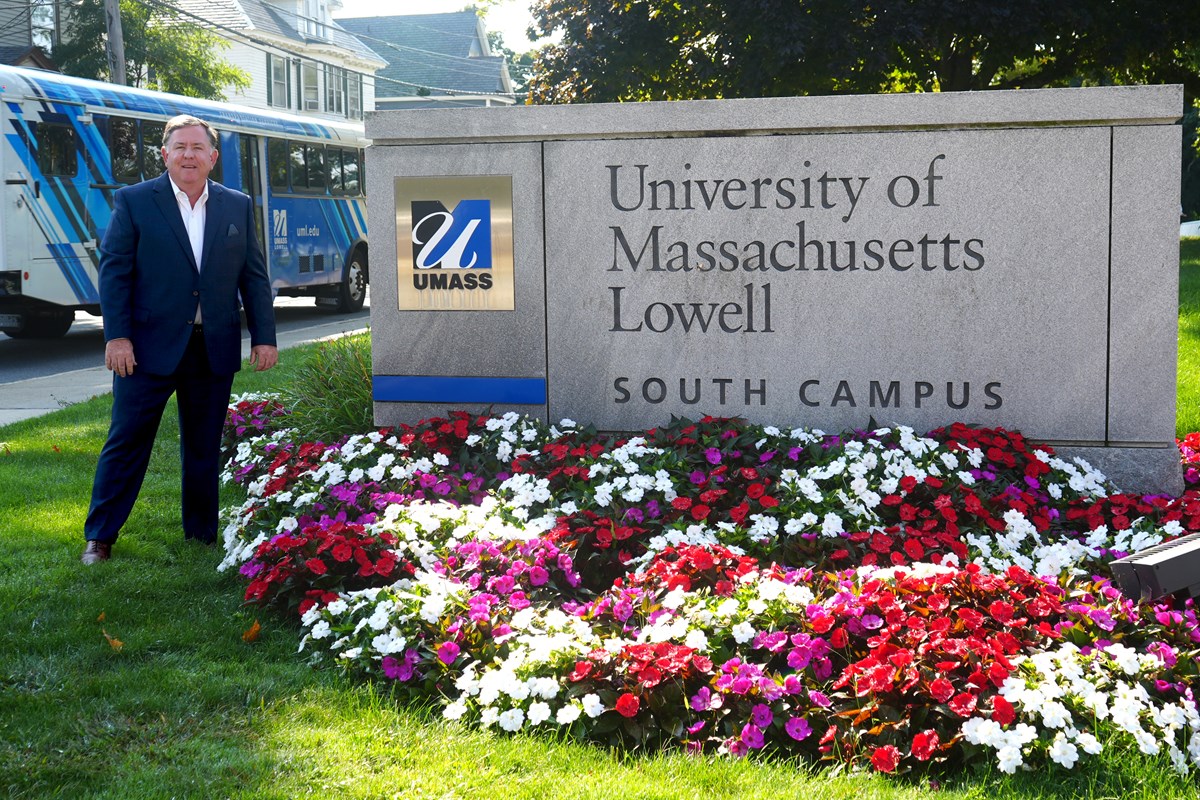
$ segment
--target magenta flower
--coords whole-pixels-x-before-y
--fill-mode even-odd
[[[765,740],[762,729],[753,723],[749,723],[743,728],[740,739],[751,749],[761,749],[765,744]]]
[[[812,729],[806,718],[800,717],[792,717],[785,725],[785,732],[793,739],[797,741],[803,741],[812,733]]]
[[[455,643],[451,641],[447,641],[438,647],[437,654],[440,661],[447,665],[452,664],[457,658],[461,651],[460,647]]]
[[[751,711],[751,719],[755,726],[764,729],[770,726],[774,719],[774,715],[769,705],[763,704],[756,704]]]

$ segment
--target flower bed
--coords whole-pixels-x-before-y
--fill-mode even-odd
[[[1109,583],[1109,560],[1200,528],[1200,493],[1178,498],[1116,494],[1085,462],[1066,462],[1014,432],[955,425],[923,435],[902,427],[833,435],[725,420],[679,421],[634,437],[605,436],[566,421],[554,427],[516,416],[455,416],[355,437],[335,445],[291,442],[285,428],[233,441],[225,479],[245,485],[248,500],[228,513],[223,569],[238,569],[249,579],[246,600],[297,612],[312,660],[393,684],[397,692],[440,702],[446,717],[504,730],[557,730],[614,745],[677,745],[738,756],[764,750],[892,772],[942,770],[991,759],[1005,772],[1049,761],[1070,768],[1110,746],[1165,754],[1181,773],[1200,765],[1200,720],[1190,685],[1197,672],[1200,632],[1191,601],[1133,602]]]

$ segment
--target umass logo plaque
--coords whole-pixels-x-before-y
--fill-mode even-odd
[[[512,176],[403,177],[394,179],[397,232],[398,310],[512,311],[515,307],[513,271]]]

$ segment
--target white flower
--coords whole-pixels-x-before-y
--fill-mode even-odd
[[[1076,738],[1076,742],[1081,749],[1085,752],[1093,755],[1098,754],[1102,751],[1102,746],[1096,737],[1090,733],[1082,732]]]
[[[997,753],[998,765],[1001,771],[1007,774],[1013,774],[1024,763],[1020,749],[1010,745],[1001,748]]]
[[[535,726],[545,721],[550,718],[552,712],[550,707],[546,702],[538,701],[530,705],[528,715],[528,720],[531,726]]]
[[[518,732],[523,726],[526,718],[523,710],[519,708],[514,708],[503,712],[499,715],[498,720],[499,726],[504,730],[510,732]]]
[[[1073,743],[1068,740],[1064,734],[1060,731],[1057,735],[1048,751],[1050,758],[1057,763],[1068,769],[1073,768],[1079,757],[1078,749]]]
[[[743,622],[734,626],[732,630],[732,634],[735,640],[739,644],[744,644],[750,641],[755,637],[756,633],[755,629],[748,622]]]
[[[462,700],[458,700],[446,706],[443,712],[443,717],[449,720],[457,720],[463,717],[467,712],[467,706]]]
[[[555,718],[557,723],[561,725],[568,725],[576,721],[581,716],[581,709],[578,705],[570,704],[559,709]]]
[[[1068,709],[1060,703],[1053,701],[1044,703],[1041,709],[1041,715],[1043,723],[1050,728],[1063,728],[1070,722],[1071,718]]]
[[[582,698],[583,710],[589,717],[594,718],[598,717],[606,710],[603,702],[597,694],[593,693],[589,693]]]
[[[842,518],[833,512],[827,513],[822,521],[822,527],[821,532],[824,537],[835,537],[844,532],[844,524]]]

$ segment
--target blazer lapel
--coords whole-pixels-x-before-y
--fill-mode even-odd
[[[216,250],[220,232],[225,231],[224,214],[224,191],[219,184],[209,181],[208,188],[209,194],[205,214],[205,226],[201,259],[201,274],[204,274],[212,253]]]
[[[188,262],[193,269],[197,268],[189,239],[168,176],[164,174],[157,181],[154,187],[155,200],[169,228],[175,236]]]

